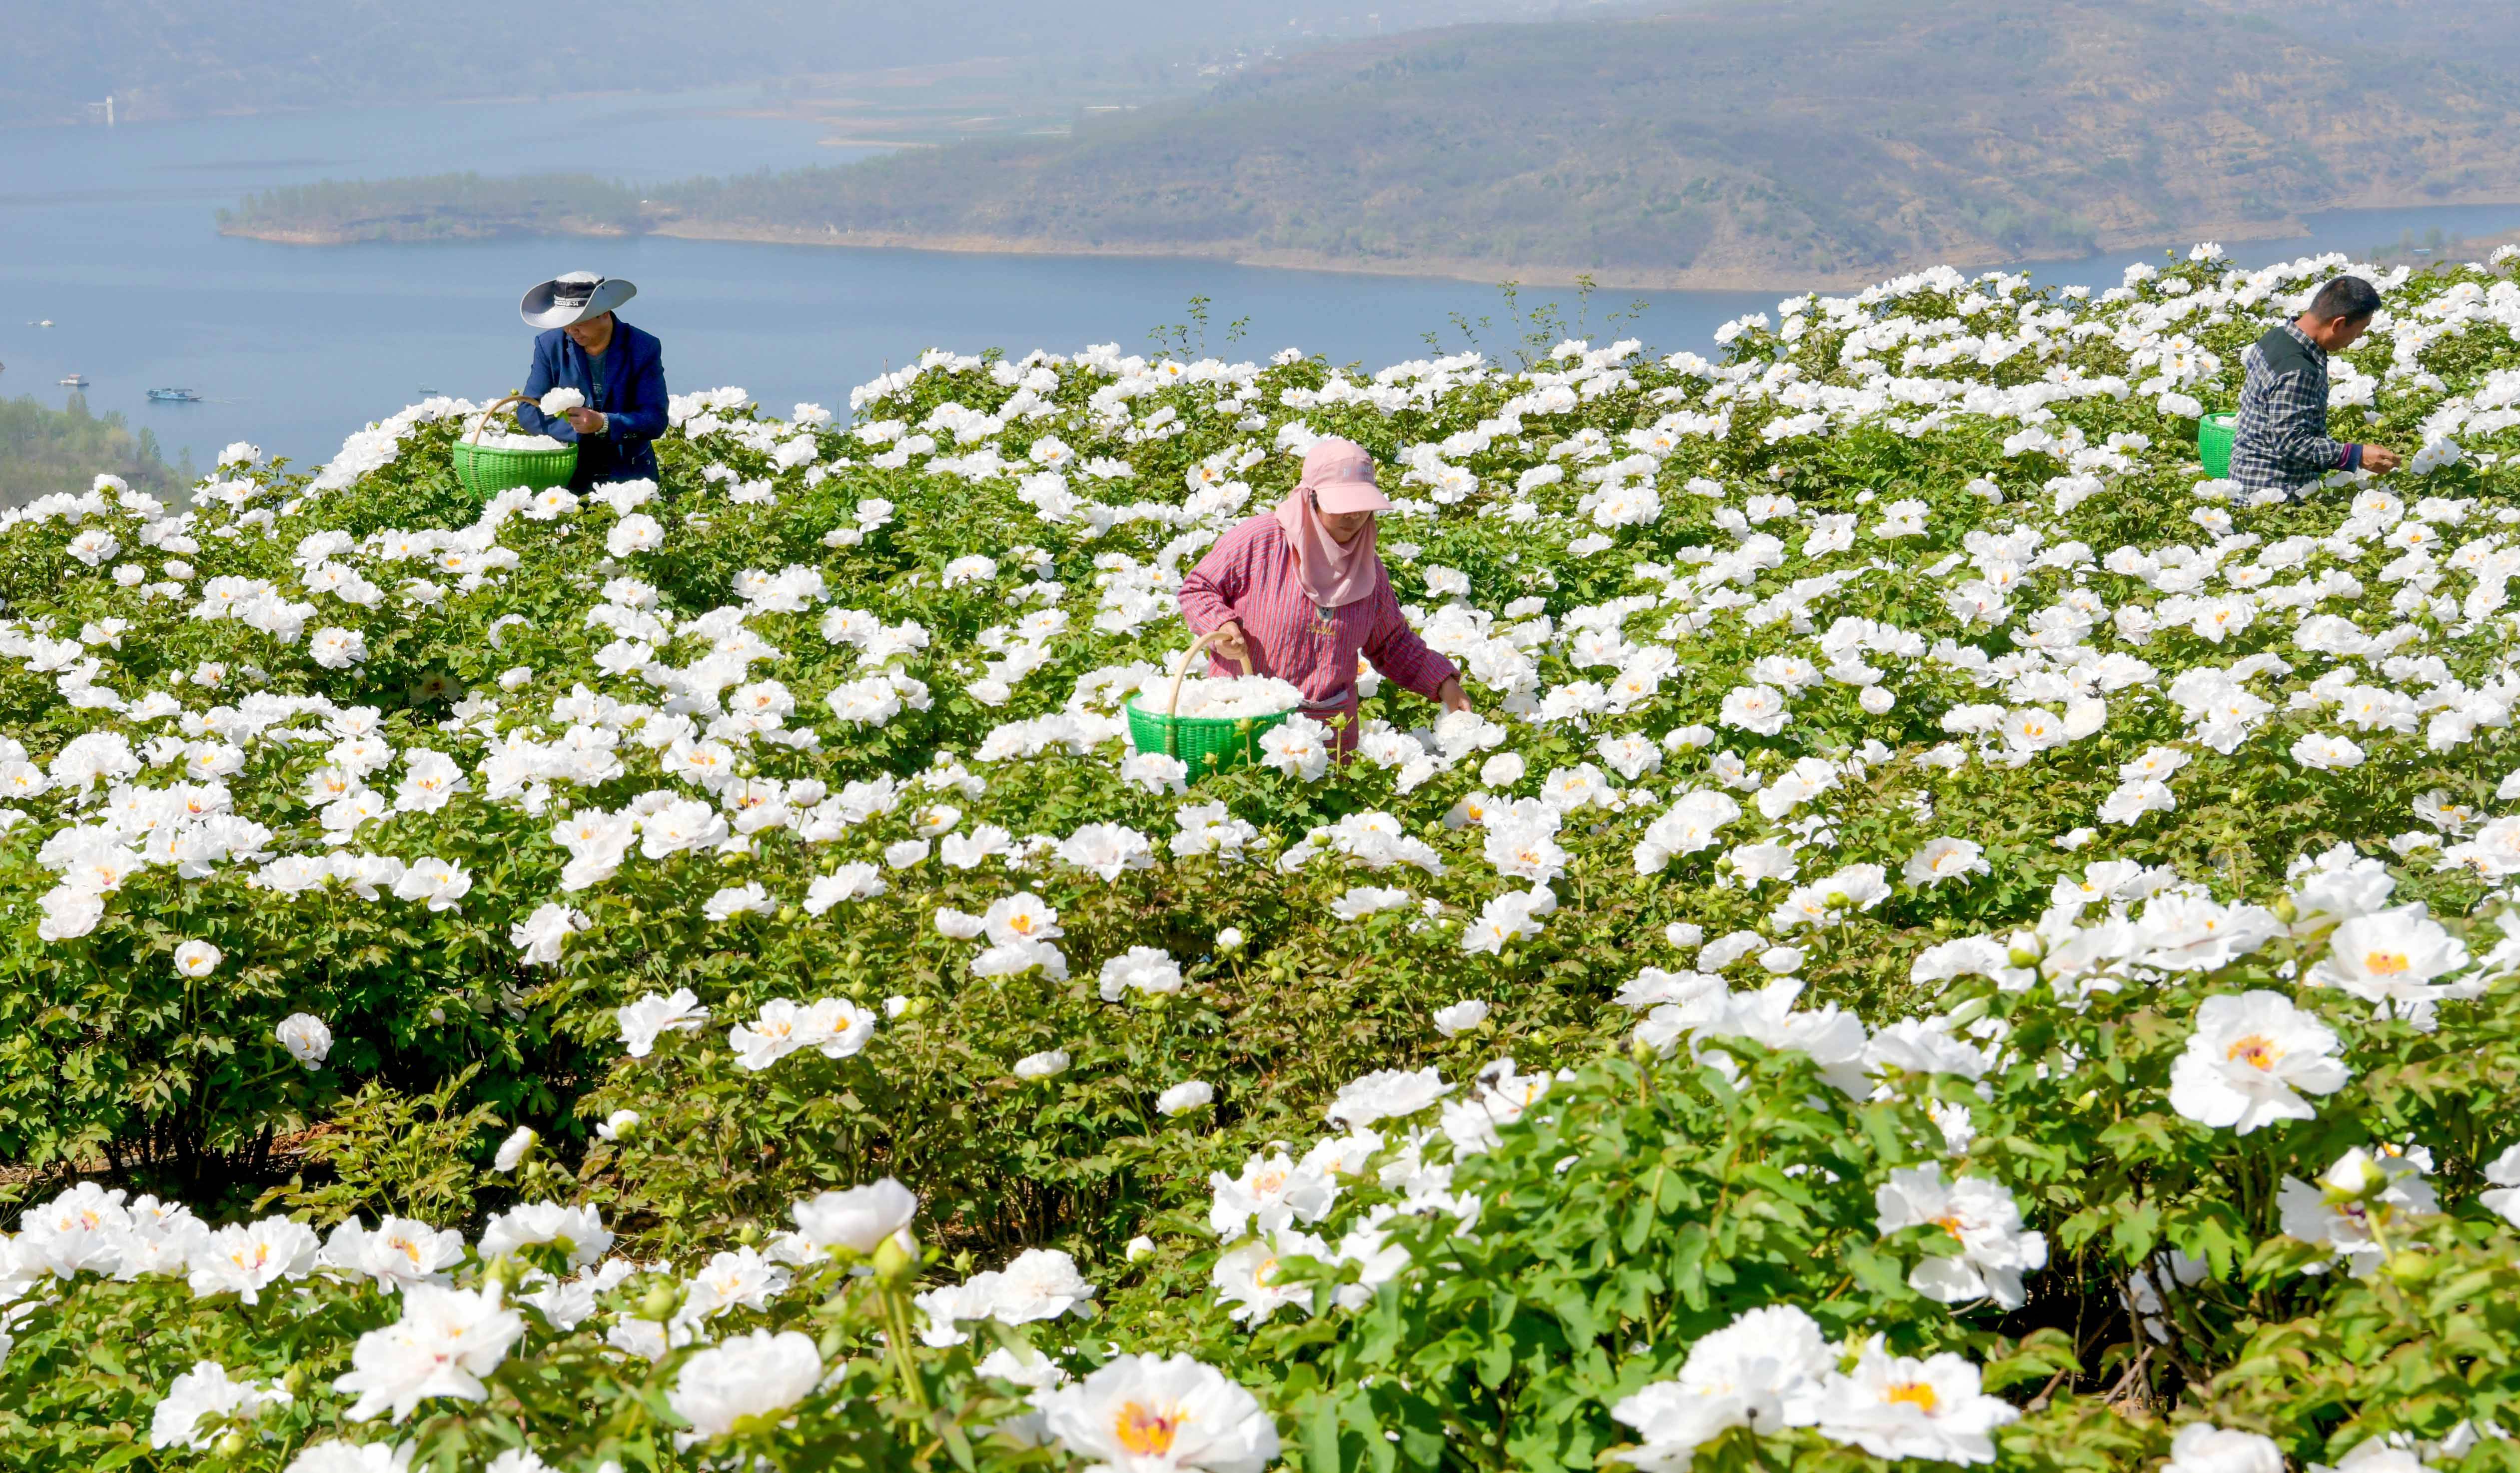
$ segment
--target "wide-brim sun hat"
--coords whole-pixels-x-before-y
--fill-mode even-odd
[[[1313,492],[1318,508],[1323,514],[1335,515],[1390,510],[1394,504],[1378,489],[1375,465],[1370,453],[1351,440],[1328,437],[1314,443],[1306,453],[1298,485]]]
[[[572,271],[527,289],[520,302],[520,314],[527,325],[539,329],[564,328],[605,314],[635,297],[637,289],[631,282],[585,271]]]

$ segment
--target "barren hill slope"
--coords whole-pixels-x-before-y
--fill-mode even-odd
[[[1981,0],[1757,0],[1641,20],[1458,27],[1317,52],[1227,85],[1197,102],[1087,121],[1072,139],[993,141],[849,166],[722,181],[673,192],[677,233],[896,244],[1223,255],[1262,262],[1542,276],[1591,269],[1606,282],[1647,285],[1866,277],[1908,262],[2048,255],[2184,233],[2277,234],[2299,212],[2357,205],[2520,200],[2520,86],[2490,50],[2473,66],[2453,24],[2390,0],[2322,8]],[[2378,51],[2390,12],[2405,12],[2407,46]],[[2514,9],[2497,0],[2457,15]]]

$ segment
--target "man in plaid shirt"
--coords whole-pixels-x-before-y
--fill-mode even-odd
[[[2327,434],[2328,357],[2360,340],[2382,303],[2375,288],[2361,278],[2346,275],[2325,284],[2299,317],[2271,330],[2244,353],[2245,380],[2236,419],[2229,476],[2253,501],[2297,500],[2331,472],[2364,470],[2384,473],[2398,467],[2399,457],[2388,448],[2338,441]]]

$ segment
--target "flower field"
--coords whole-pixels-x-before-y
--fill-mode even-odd
[[[0,1256],[0,1466],[45,1470],[1262,1469],[1862,1469],[1917,1462],[2219,1473],[2520,1468],[2520,291],[2506,265],[2379,277],[2389,310],[2333,371],[2337,433],[2407,450],[2407,470],[2253,506],[2198,466],[2197,416],[2235,399],[2244,346],[2345,264],[2330,257],[2247,274],[2205,248],[2098,296],[1940,270],[1732,323],[1704,355],[1571,343],[1526,370],[1464,355],[1390,366],[938,354],[782,420],[730,388],[677,398],[661,481],[466,500],[448,466],[470,403],[432,399],[361,432],[312,475],[236,447],[185,510],[101,480],[0,520],[0,1155],[17,1229]],[[1374,451],[1396,501],[1378,536],[1412,623],[1462,667],[1475,713],[1447,714],[1369,671],[1357,752],[1298,714],[1224,772],[1131,749],[1122,705],[1188,645],[1174,592],[1218,533],[1282,497],[1305,447],[1337,434]],[[1193,708],[1263,711],[1267,681],[1215,682]]]

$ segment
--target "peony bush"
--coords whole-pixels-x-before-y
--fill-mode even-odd
[[[332,1470],[1809,1468],[1931,1464],[2383,1473],[2520,1466],[2520,1137],[2506,1107],[2520,1065],[2520,759],[2514,756],[2520,291],[2503,262],[2379,278],[2389,309],[2333,373],[2339,432],[2408,450],[2406,470],[2253,503],[2196,464],[2196,418],[2235,397],[2241,348],[2347,263],[2333,256],[2245,273],[2208,247],[2099,295],[1938,270],[1729,324],[1710,356],[1571,343],[1521,370],[1464,354],[1387,367],[938,353],[783,421],[729,389],[676,398],[655,483],[466,499],[447,461],[481,405],[436,398],[364,430],[311,475],[236,445],[180,509],[113,482],[0,515],[0,1145],[16,1227],[0,1253],[0,1442],[10,1467]],[[1476,712],[1447,714],[1365,670],[1356,757],[1298,715],[1227,772],[1130,748],[1125,704],[1170,686],[1180,575],[1223,529],[1282,497],[1315,437],[1372,447],[1398,499],[1381,541],[1411,621],[1462,667]],[[1185,698],[1219,715],[1276,711],[1267,681],[1207,681]]]

